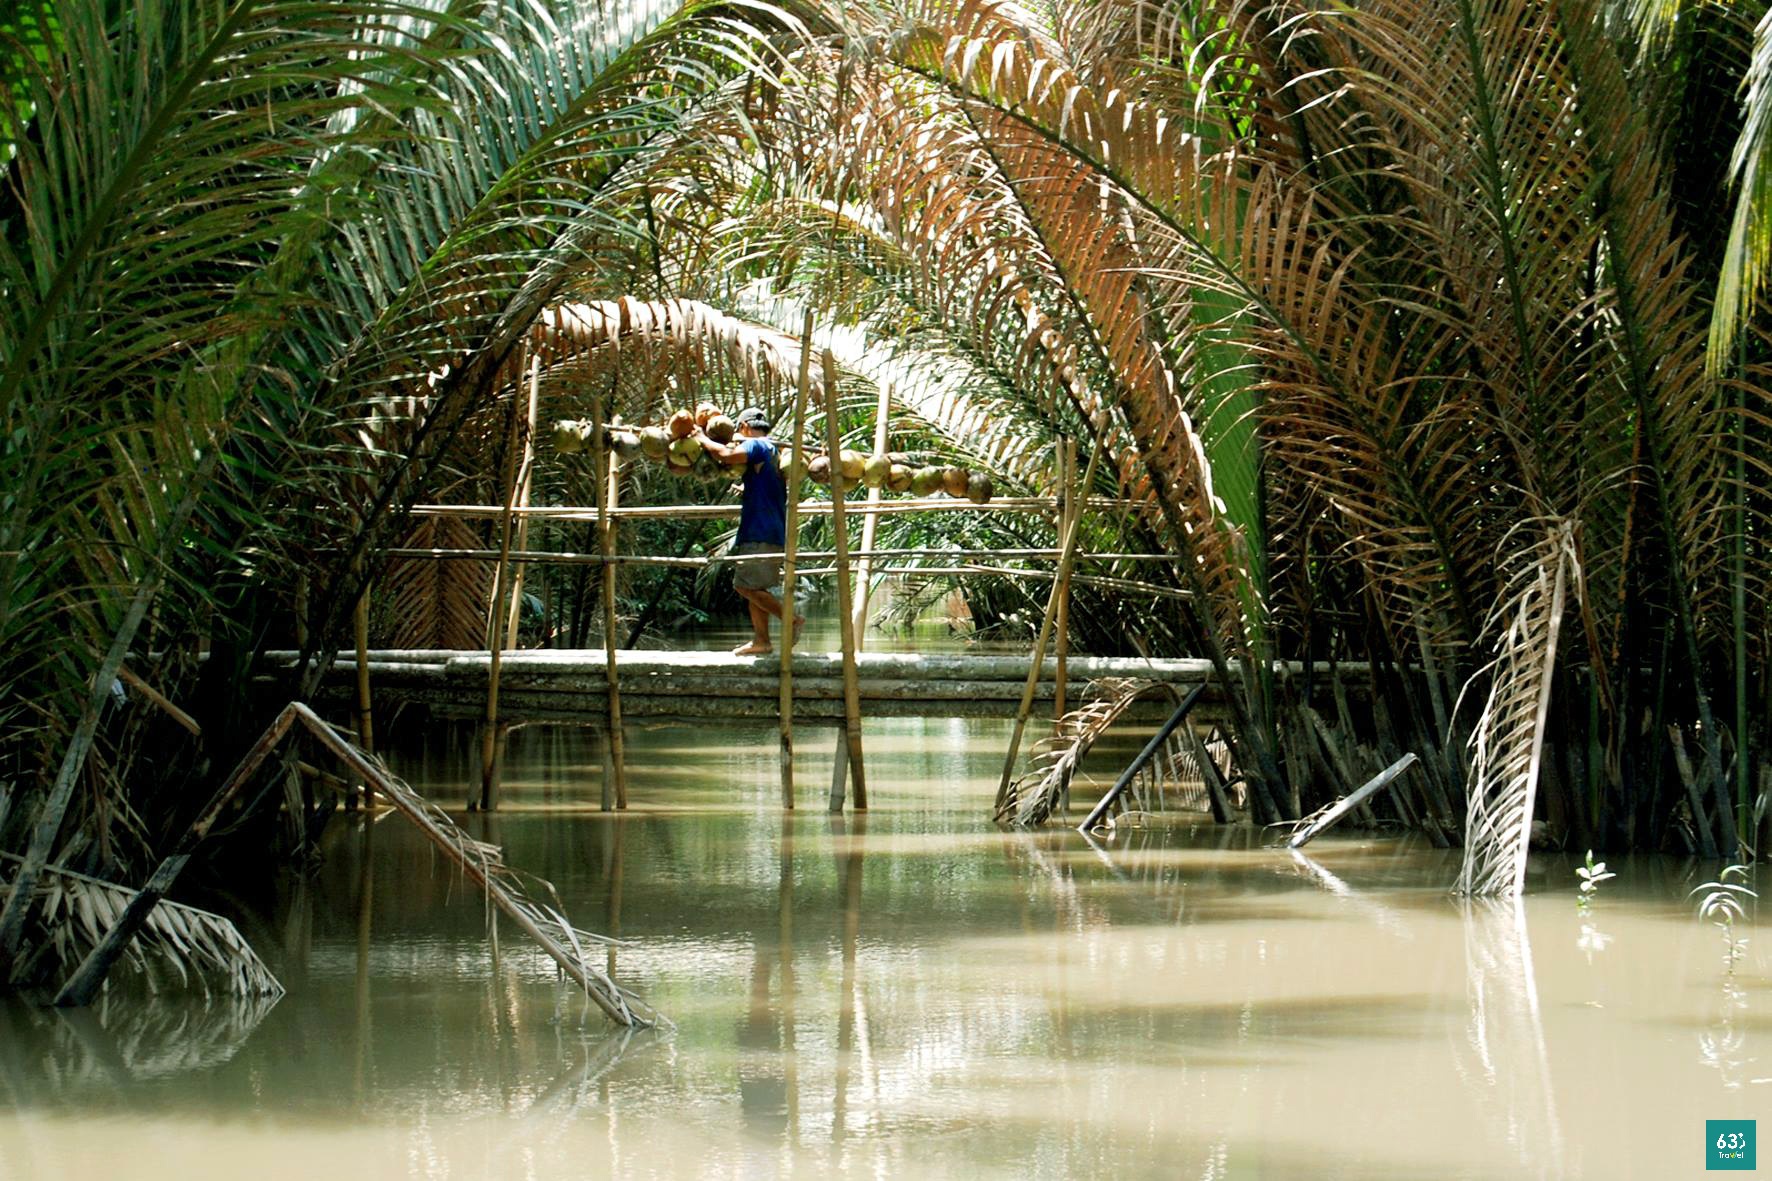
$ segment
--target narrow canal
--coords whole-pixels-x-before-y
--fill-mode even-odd
[[[489,952],[481,902],[396,816],[335,822],[319,872],[271,898],[237,900],[244,932],[291,989],[276,1005],[110,998],[87,1014],[10,1004],[0,1011],[0,1178],[444,1178],[872,1176],[1319,1178],[1680,1177],[1699,1174],[1704,1119],[1753,1118],[1772,1095],[1766,935],[1739,925],[1745,953],[1730,973],[1722,932],[1697,920],[1688,892],[1710,867],[1647,856],[1615,864],[1589,915],[1577,913],[1574,861],[1538,860],[1523,910],[1464,909],[1447,895],[1457,860],[1414,840],[1331,834],[1295,858],[1265,833],[1173,817],[1092,845],[1073,831],[1002,833],[986,822],[1006,724],[905,720],[868,725],[872,813],[828,816],[829,734],[803,736],[800,812],[780,812],[774,732],[635,731],[628,815],[596,812],[601,755],[590,735],[562,727],[518,729],[508,745],[504,811],[465,821],[522,868],[550,879],[579,925],[632,940],[609,955],[617,975],[675,1021],[675,1031],[620,1038],[555,980],[551,963],[507,926]],[[463,802],[475,755],[468,734],[439,729],[392,755],[396,768],[441,802]]]

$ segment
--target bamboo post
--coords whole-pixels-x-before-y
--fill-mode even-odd
[[[515,511],[517,516],[515,549],[520,552],[528,550],[531,517],[525,511],[530,505],[536,456],[536,448],[539,384],[539,370],[532,368],[528,391],[523,448]],[[512,651],[519,646],[521,606],[527,563],[518,563],[512,575],[506,629],[506,648]]]
[[[593,446],[602,493],[599,503],[599,531],[601,555],[605,560],[602,570],[602,596],[604,621],[609,770],[613,773],[614,805],[617,810],[626,810],[628,803],[625,769],[625,751],[617,660],[616,566],[608,560],[615,552],[615,524],[611,514],[619,491],[619,475],[613,453],[602,445],[604,410],[602,398],[594,401]],[[608,808],[607,780],[604,795],[604,810]]]
[[[1029,671],[1015,721],[993,810],[1001,815],[1007,801],[1010,783],[1023,734],[1028,720],[1056,613],[1055,608],[1060,595],[1060,587],[1067,584],[1074,564],[1075,551],[1082,515],[1080,505],[1079,511],[1067,521],[1063,531],[1062,551],[1057,572],[1034,647]],[[1093,447],[1089,464],[1082,481],[1083,488],[1091,487],[1102,456],[1106,448],[1098,444]]]
[[[353,609],[356,668],[355,672],[358,740],[364,751],[374,754],[372,700],[368,662],[369,583],[365,579]],[[346,808],[354,809],[358,802],[357,788],[353,786],[346,794]],[[366,781],[363,785],[363,801],[373,806],[373,792]]]
[[[864,519],[856,593],[853,609],[856,652],[860,652],[865,646],[873,567],[873,550],[879,516],[877,512],[869,512]],[[873,454],[885,454],[887,444],[891,385],[882,382],[879,389],[873,447]],[[845,745],[839,744],[835,752],[831,790],[832,810],[841,810],[844,780],[847,773],[847,753]],[[882,487],[870,487],[866,502],[869,509],[877,508],[883,497]]]
[[[517,453],[520,422],[517,397],[513,394],[506,451],[506,496],[501,524],[500,546],[489,610],[487,646],[490,658],[488,689],[482,741],[482,777],[479,807],[488,811],[496,809],[496,784],[498,744],[498,696],[506,615],[504,600],[508,581],[518,474]],[[539,356],[532,356],[529,366],[529,379],[532,385],[539,381]]]
[[[788,473],[783,576],[783,609],[781,625],[780,691],[780,763],[782,807],[791,810],[794,806],[793,731],[793,666],[796,563],[799,526],[799,505],[806,467],[803,455],[804,423],[809,397],[813,312],[809,307],[804,312],[801,340],[802,349],[795,397],[793,439]]]
[[[1068,622],[1071,584],[1067,573],[1066,577],[1057,581],[1059,595],[1055,642],[1056,654],[1054,721],[1058,722],[1066,714],[1068,677]],[[1074,439],[1066,439],[1059,453],[1059,486],[1062,499],[1061,528],[1068,528],[1070,519],[1078,513],[1083,490],[1075,488],[1076,443]]]
[[[862,746],[854,619],[851,612],[852,590],[849,565],[845,499],[839,472],[832,480],[833,528],[838,605],[841,634],[845,715],[844,738],[854,790],[853,805],[858,811],[867,808]],[[828,348],[822,354],[822,368],[826,406],[828,450],[834,465],[841,451],[838,406],[838,387],[835,359]],[[831,799],[831,810],[840,812],[842,808],[841,780]]]

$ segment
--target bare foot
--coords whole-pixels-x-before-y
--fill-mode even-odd
[[[751,641],[732,650],[732,654],[741,656],[748,655],[763,655],[771,652],[771,647],[767,644],[760,644],[755,641]]]

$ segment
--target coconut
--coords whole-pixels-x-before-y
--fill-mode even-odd
[[[704,451],[693,465],[694,475],[707,482],[728,481],[736,474],[735,470],[720,462],[711,454]]]
[[[898,494],[911,490],[913,479],[913,473],[907,465],[892,463],[889,468],[886,483],[887,489]]]
[[[713,417],[723,416],[718,407],[713,403],[704,401],[697,405],[694,416],[696,425],[706,430]]]
[[[696,426],[695,415],[689,411],[680,409],[673,414],[669,421],[669,430],[672,438],[680,440],[692,434]]]
[[[562,420],[555,423],[553,436],[555,449],[562,454],[575,454],[582,450],[584,440],[580,423],[568,420]]]
[[[831,479],[830,460],[827,455],[821,455],[813,458],[808,466],[807,474],[810,479],[821,485],[828,485]]]
[[[846,486],[851,486],[862,479],[867,461],[860,453],[847,449],[843,449],[840,454],[840,463],[842,475]]]
[[[736,433],[736,426],[732,420],[723,414],[715,414],[704,425],[707,434],[715,441],[722,444],[730,444]]]
[[[994,494],[994,487],[991,478],[983,473],[973,473],[968,480],[967,496],[973,503],[982,504],[989,502]]]
[[[679,464],[673,461],[667,461],[665,465],[667,470],[670,474],[682,477],[690,476],[694,471],[693,465]]]
[[[664,461],[668,454],[671,437],[666,429],[654,426],[644,428],[639,435],[640,448],[647,457],[655,461]]]
[[[678,439],[671,443],[669,448],[671,461],[679,465],[686,465],[694,463],[704,452],[698,439],[690,437]]]
[[[931,466],[918,469],[911,477],[910,488],[911,493],[917,496],[929,496],[941,487],[942,475],[941,469]]]
[[[863,479],[869,488],[879,488],[884,486],[892,465],[887,455],[878,453],[871,456],[864,462]]]
[[[949,467],[943,470],[941,479],[943,489],[947,495],[958,498],[968,495],[969,475],[966,470],[958,467]]]
[[[640,437],[631,430],[621,430],[613,433],[612,439],[613,449],[622,460],[631,459],[642,453],[642,446]]]

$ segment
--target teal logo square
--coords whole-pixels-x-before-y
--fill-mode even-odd
[[[1755,1120],[1705,1120],[1705,1167],[1707,1171],[1756,1171],[1756,1147]]]

